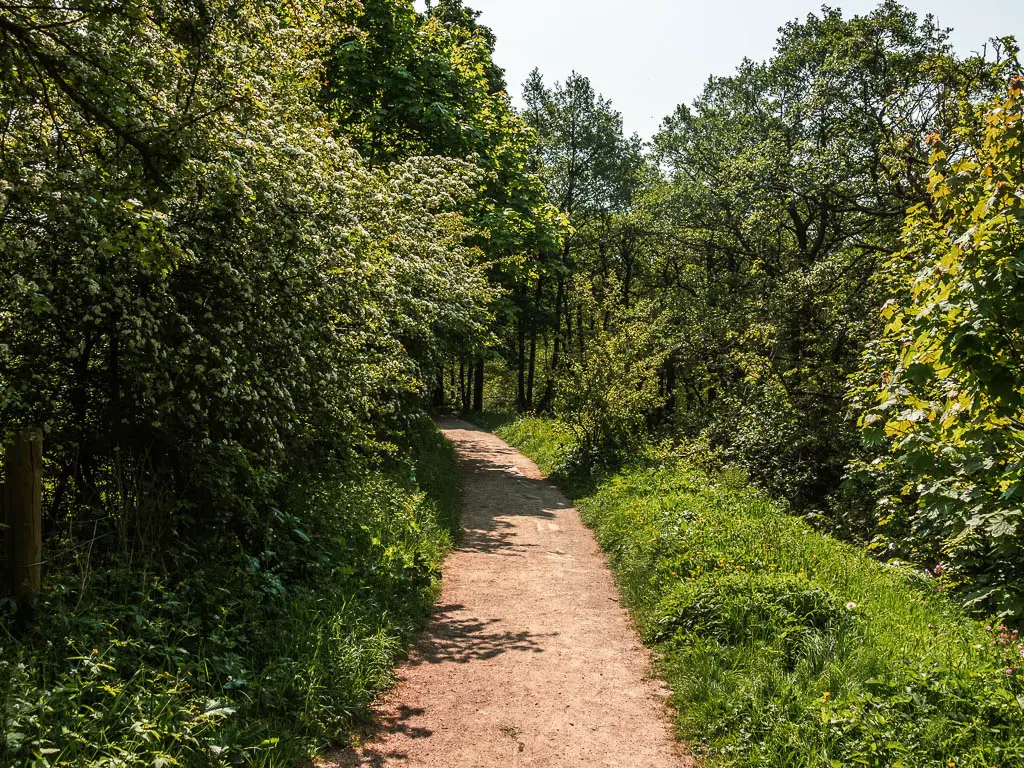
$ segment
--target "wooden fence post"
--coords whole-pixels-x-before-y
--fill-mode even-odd
[[[2,506],[3,520],[7,527],[3,532],[6,546],[6,587],[21,602],[38,595],[41,591],[42,529],[41,489],[42,485],[42,431],[36,427],[17,431],[12,443],[7,446],[4,464],[4,477]]]

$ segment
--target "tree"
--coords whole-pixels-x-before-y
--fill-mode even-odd
[[[964,94],[985,93],[987,69],[976,58],[958,62],[951,54],[945,31],[890,1],[868,14],[847,19],[832,8],[782,27],[775,57],[764,63],[744,62],[734,76],[712,79],[691,109],[681,105],[655,138],[656,154],[672,173],[669,186],[653,190],[649,205],[667,252],[659,256],[662,287],[675,296],[677,359],[685,426],[707,431],[712,441],[749,466],[755,479],[800,507],[821,509],[838,487],[859,441],[845,408],[845,380],[857,365],[859,352],[877,329],[871,319],[882,300],[871,278],[898,245],[904,209],[927,198],[925,136],[961,122]],[[847,531],[861,527],[864,509],[844,509]]]
[[[588,78],[574,72],[566,81],[547,88],[539,71],[534,69],[524,86],[525,120],[539,136],[533,161],[547,188],[551,200],[566,217],[573,229],[564,239],[559,259],[552,261],[546,270],[538,273],[533,297],[522,296],[519,335],[519,407],[532,407],[533,400],[538,337],[543,330],[551,330],[551,351],[547,365],[547,383],[541,406],[550,405],[554,393],[555,377],[569,351],[574,309],[578,327],[582,322],[583,304],[574,301],[568,276],[581,269],[578,250],[600,228],[608,228],[612,216],[628,209],[643,166],[639,137],[624,138],[622,116],[612,108],[611,102],[596,94]],[[531,297],[532,306],[524,305]]]
[[[357,148],[374,163],[385,163],[418,154],[465,158],[484,172],[478,193],[463,210],[472,228],[471,243],[480,249],[490,268],[491,281],[506,295],[494,308],[499,328],[517,316],[519,298],[540,263],[556,250],[564,227],[539,180],[528,164],[535,137],[511,107],[501,70],[493,64],[494,34],[476,20],[479,14],[456,0],[442,0],[418,15],[408,0],[374,0],[349,8],[345,18],[348,31],[331,48],[325,99],[342,130],[355,136]],[[482,393],[483,360],[487,338],[466,338],[448,350],[449,363],[458,364],[465,380],[467,369],[472,371],[476,393]],[[439,398],[444,399],[444,375],[439,376]],[[469,388],[464,382],[459,388],[464,394]]]
[[[967,128],[945,138],[931,135],[930,199],[909,211],[903,238],[906,247],[888,263],[880,279],[892,296],[882,314],[887,323],[879,339],[867,347],[854,391],[855,401],[862,409],[861,424],[875,459],[863,466],[894,493],[880,505],[887,538],[929,565],[944,560],[949,574],[971,583],[968,600],[1018,615],[1024,608],[1024,511],[1024,223],[1024,109],[1024,78],[1015,73],[1007,92],[979,110],[980,135]],[[906,528],[892,524],[903,502],[901,495],[913,505]],[[996,69],[1003,75],[1020,71],[1011,46],[1011,56]]]
[[[335,131],[317,104],[321,74],[315,57],[332,33],[317,3],[86,3],[74,7],[15,6],[0,14],[3,136],[0,163],[0,423],[45,425],[54,497],[48,508],[74,525],[100,515],[127,540],[156,541],[187,524],[246,535],[261,529],[250,524],[290,467],[345,461],[390,439],[417,405],[426,378],[452,340],[485,333],[491,291],[462,214],[483,181],[479,169],[461,160],[412,158],[381,168],[368,167]]]

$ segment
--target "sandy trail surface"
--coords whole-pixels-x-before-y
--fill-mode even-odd
[[[319,764],[324,767],[399,766],[430,768],[554,767],[663,768],[694,765],[672,738],[665,708],[666,689],[650,676],[648,652],[639,641],[596,541],[566,497],[541,475],[535,464],[493,435],[462,421],[444,420],[440,426],[457,449],[464,488],[464,542],[446,561],[441,599],[432,620],[410,658],[398,671],[398,685],[376,705],[377,721],[359,747],[330,755]]]

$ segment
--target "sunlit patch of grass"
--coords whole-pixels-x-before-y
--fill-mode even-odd
[[[461,414],[461,418],[485,430],[492,432],[497,432],[502,428],[515,422],[521,417],[514,412],[500,411],[484,411],[482,412],[471,412]]]
[[[567,470],[566,462],[577,442],[571,430],[559,421],[533,417],[523,417],[504,424],[495,433],[521,450],[535,462],[543,473],[551,475]]]
[[[1024,689],[1007,659],[1018,650],[946,600],[937,581],[907,568],[881,565],[854,547],[818,533],[758,491],[730,478],[713,478],[675,457],[650,453],[618,472],[581,481],[563,466],[573,447],[564,427],[543,419],[523,419],[500,432],[548,471],[562,472],[585,520],[596,530],[646,642],[656,650],[658,667],[673,689],[680,734],[705,755],[705,765],[792,768],[803,766],[953,766],[983,768],[1024,765]]]

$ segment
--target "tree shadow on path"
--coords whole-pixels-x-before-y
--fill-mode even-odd
[[[460,663],[491,659],[508,652],[522,652],[539,653],[543,652],[542,640],[558,633],[540,634],[526,631],[514,632],[501,629],[501,620],[496,618],[478,618],[464,613],[464,606],[455,604],[444,604],[439,606],[428,628],[406,665],[413,666],[451,662]]]
[[[457,550],[462,553],[509,557],[521,557],[537,544],[517,540],[517,518],[535,518],[540,526],[555,520],[557,511],[571,506],[549,481],[525,477],[515,464],[516,451],[509,449],[496,449],[481,457],[459,452],[459,468],[467,487],[463,519],[464,530]],[[442,602],[436,608],[427,627],[403,667],[408,668],[437,664],[485,662],[506,653],[542,653],[547,639],[558,635],[515,631],[498,618],[481,616],[459,603]],[[424,709],[397,704],[386,699],[374,712],[374,720],[358,728],[357,740],[362,746],[349,747],[332,754],[330,765],[342,768],[393,766],[407,763],[410,758],[404,751],[389,746],[397,736],[409,739],[428,739],[434,732],[415,724],[426,714]],[[444,425],[458,429],[469,429],[468,425],[460,422]]]
[[[462,614],[464,606],[456,604],[441,604],[438,608],[423,636],[405,666],[413,667],[425,664],[457,663],[462,664],[489,660],[507,652],[543,653],[542,639],[554,636],[558,633],[542,634],[502,630],[500,618],[481,619]],[[415,725],[416,720],[425,714],[425,709],[400,705],[394,707],[385,705],[374,712],[374,719],[357,729],[357,740],[363,745],[343,748],[331,755],[329,765],[333,768],[379,768],[408,762],[407,753],[384,746],[392,736],[398,735],[413,739],[430,738],[434,731]]]

